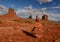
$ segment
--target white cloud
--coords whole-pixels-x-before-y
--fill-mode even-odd
[[[58,16],[60,19],[60,14],[58,14],[46,13],[49,17],[49,20],[57,21],[60,20],[59,18],[58,20]]]
[[[0,15],[3,14],[7,13],[8,9],[8,8],[3,5],[0,5]]]
[[[40,4],[50,2],[54,1],[52,0],[38,0],[38,1]]]
[[[56,18],[59,17],[60,17],[60,14],[56,15],[58,14],[47,13],[46,10],[49,8],[44,7],[46,8],[36,9],[37,8],[33,9],[33,8],[28,9],[29,7],[29,6],[25,8],[25,6],[23,9],[19,9],[15,12],[17,12],[17,15],[19,15],[23,17],[28,17],[30,15],[34,16],[33,17],[34,19],[37,14],[41,19],[42,15],[47,14],[49,16],[49,20],[53,20],[57,21],[60,20]],[[32,6],[31,5],[31,7],[32,7]]]
[[[28,6],[23,8],[28,9],[32,9],[32,5],[30,5]]]
[[[60,10],[60,4],[59,4],[56,6],[51,8],[59,8]]]
[[[29,17],[29,15],[33,15],[33,19],[35,15],[38,15],[43,13],[39,11],[42,11],[39,9],[33,9],[31,5],[27,7],[22,8],[24,9],[19,9],[15,12],[17,12],[17,15],[24,15],[25,17],[26,13]]]
[[[57,5],[53,7],[49,7],[52,8],[59,8],[60,10],[60,4]]]
[[[57,7],[51,7],[54,8],[60,8],[59,6],[55,6]]]

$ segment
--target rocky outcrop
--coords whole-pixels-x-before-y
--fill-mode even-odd
[[[48,21],[48,15],[43,15],[42,18],[42,20],[44,20]]]
[[[40,24],[36,22],[35,25],[33,32],[33,36],[34,35],[38,38],[42,38],[43,36],[43,31],[42,24]]]
[[[34,35],[38,38],[42,38],[43,36],[43,31],[44,33],[43,26],[44,25],[42,25],[38,16],[36,16],[35,23],[34,27],[32,31],[33,31],[33,35]]]

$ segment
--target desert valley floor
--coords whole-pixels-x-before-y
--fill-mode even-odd
[[[60,22],[51,21],[47,20],[47,21],[39,19],[37,16],[36,20],[37,18],[36,22],[35,19],[27,18],[21,18],[17,16],[16,15],[15,11],[14,10],[10,8],[7,14],[1,15],[0,18],[0,42],[60,42]],[[39,29],[34,29],[37,28]],[[39,32],[39,30],[40,30],[40,31]]]

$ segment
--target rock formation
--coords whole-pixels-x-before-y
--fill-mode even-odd
[[[10,17],[16,17],[16,13],[14,9],[10,8],[9,7],[8,12],[7,14],[4,14],[4,16],[12,18]]]
[[[35,24],[33,30],[32,30],[34,35],[38,38],[42,38],[43,36],[43,30],[44,32],[43,27],[43,25],[42,25],[38,16],[36,16]]]
[[[20,19],[19,18],[16,14],[15,10],[11,8],[9,8],[8,11],[9,12],[3,15],[0,15],[0,18],[4,20],[16,19]]]
[[[40,22],[40,19],[37,15],[35,21],[38,22]]]
[[[32,19],[32,18],[31,14],[28,18],[28,19]]]
[[[10,8],[8,10],[8,14],[15,15],[16,15],[16,13],[14,9]]]
[[[44,20],[48,21],[48,15],[43,15],[42,18],[42,20]]]
[[[60,22],[60,21],[59,20],[59,22]]]

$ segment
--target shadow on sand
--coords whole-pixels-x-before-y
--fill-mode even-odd
[[[37,37],[33,35],[33,34],[26,31],[22,30],[25,34],[34,38],[35,38]]]

